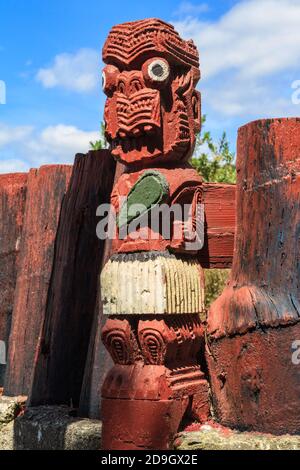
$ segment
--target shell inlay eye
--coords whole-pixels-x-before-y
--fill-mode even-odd
[[[168,63],[166,61],[157,59],[150,63],[148,67],[148,72],[149,76],[152,80],[161,82],[164,81],[169,77],[170,71]]]
[[[102,73],[102,89],[105,90],[106,84],[106,76],[104,70]]]

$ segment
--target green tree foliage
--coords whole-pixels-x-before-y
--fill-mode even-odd
[[[194,154],[191,160],[191,163],[196,170],[200,173],[206,182],[234,183],[236,182],[235,155],[230,149],[226,134],[226,132],[223,132],[222,136],[218,142],[214,142],[210,132],[204,130],[197,138]],[[202,116],[202,127],[205,128],[206,116]]]
[[[102,122],[100,126],[100,131],[99,140],[98,140],[94,142],[90,142],[90,146],[92,150],[100,150],[104,149],[108,147],[107,142],[105,136],[105,126],[103,122]]]
[[[226,285],[230,274],[230,269],[204,269],[205,279],[205,304],[206,308],[209,308],[213,301],[217,299],[217,298],[221,293]]]
[[[197,138],[194,154],[191,160],[191,164],[202,176],[206,182],[214,182],[234,184],[236,181],[235,154],[230,149],[225,131],[218,142],[213,141],[210,131],[204,131]],[[230,269],[205,269],[205,304],[207,309],[211,304],[222,292],[228,280],[230,273]],[[206,116],[202,116],[202,128],[205,128]]]

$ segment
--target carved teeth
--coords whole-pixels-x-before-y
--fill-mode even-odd
[[[118,135],[122,134],[124,137],[117,138],[113,139],[110,145],[110,148],[113,154],[117,155],[118,153],[117,148],[121,146],[124,153],[132,152],[136,150],[141,151],[143,147],[147,147],[147,149],[153,153],[154,149],[150,150],[152,144],[147,135],[155,133],[155,126],[148,124],[150,125],[145,125],[142,129],[136,128],[130,131],[131,135],[129,135],[124,131],[119,131]]]

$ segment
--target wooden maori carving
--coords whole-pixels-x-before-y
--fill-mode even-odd
[[[198,316],[204,309],[203,272],[197,256],[204,244],[203,186],[201,177],[187,163],[194,149],[195,137],[201,126],[200,95],[195,87],[200,77],[198,52],[192,41],[183,41],[171,25],[156,19],[149,19],[115,26],[110,33],[103,49],[103,59],[106,65],[103,71],[103,89],[107,97],[105,109],[106,138],[110,144],[112,155],[125,166],[125,171],[115,184],[111,198],[116,224],[116,230],[112,245],[112,256],[101,273],[101,292],[105,315],[110,316],[102,332],[103,340],[115,363],[105,380],[102,391],[103,445],[105,449],[167,449],[184,418],[197,417],[204,422],[209,413],[207,384],[197,358],[203,347],[203,329]]]

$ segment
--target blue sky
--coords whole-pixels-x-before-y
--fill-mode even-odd
[[[129,0],[109,2],[97,0],[0,0],[0,79],[6,83],[6,104],[0,104],[0,172],[22,171],[48,163],[72,162],[75,152],[87,151],[89,141],[96,138],[103,111],[104,97],[100,87],[101,65],[101,48],[112,24],[149,17],[159,17],[174,24],[183,36],[194,39],[200,51],[202,76],[199,88],[202,93],[203,109],[208,116],[207,126],[216,138],[226,130],[234,150],[237,130],[239,126],[251,120],[263,117],[296,116],[300,114],[300,106],[292,102],[292,84],[300,78],[300,0],[219,0],[195,1],[153,0],[146,2]]]

